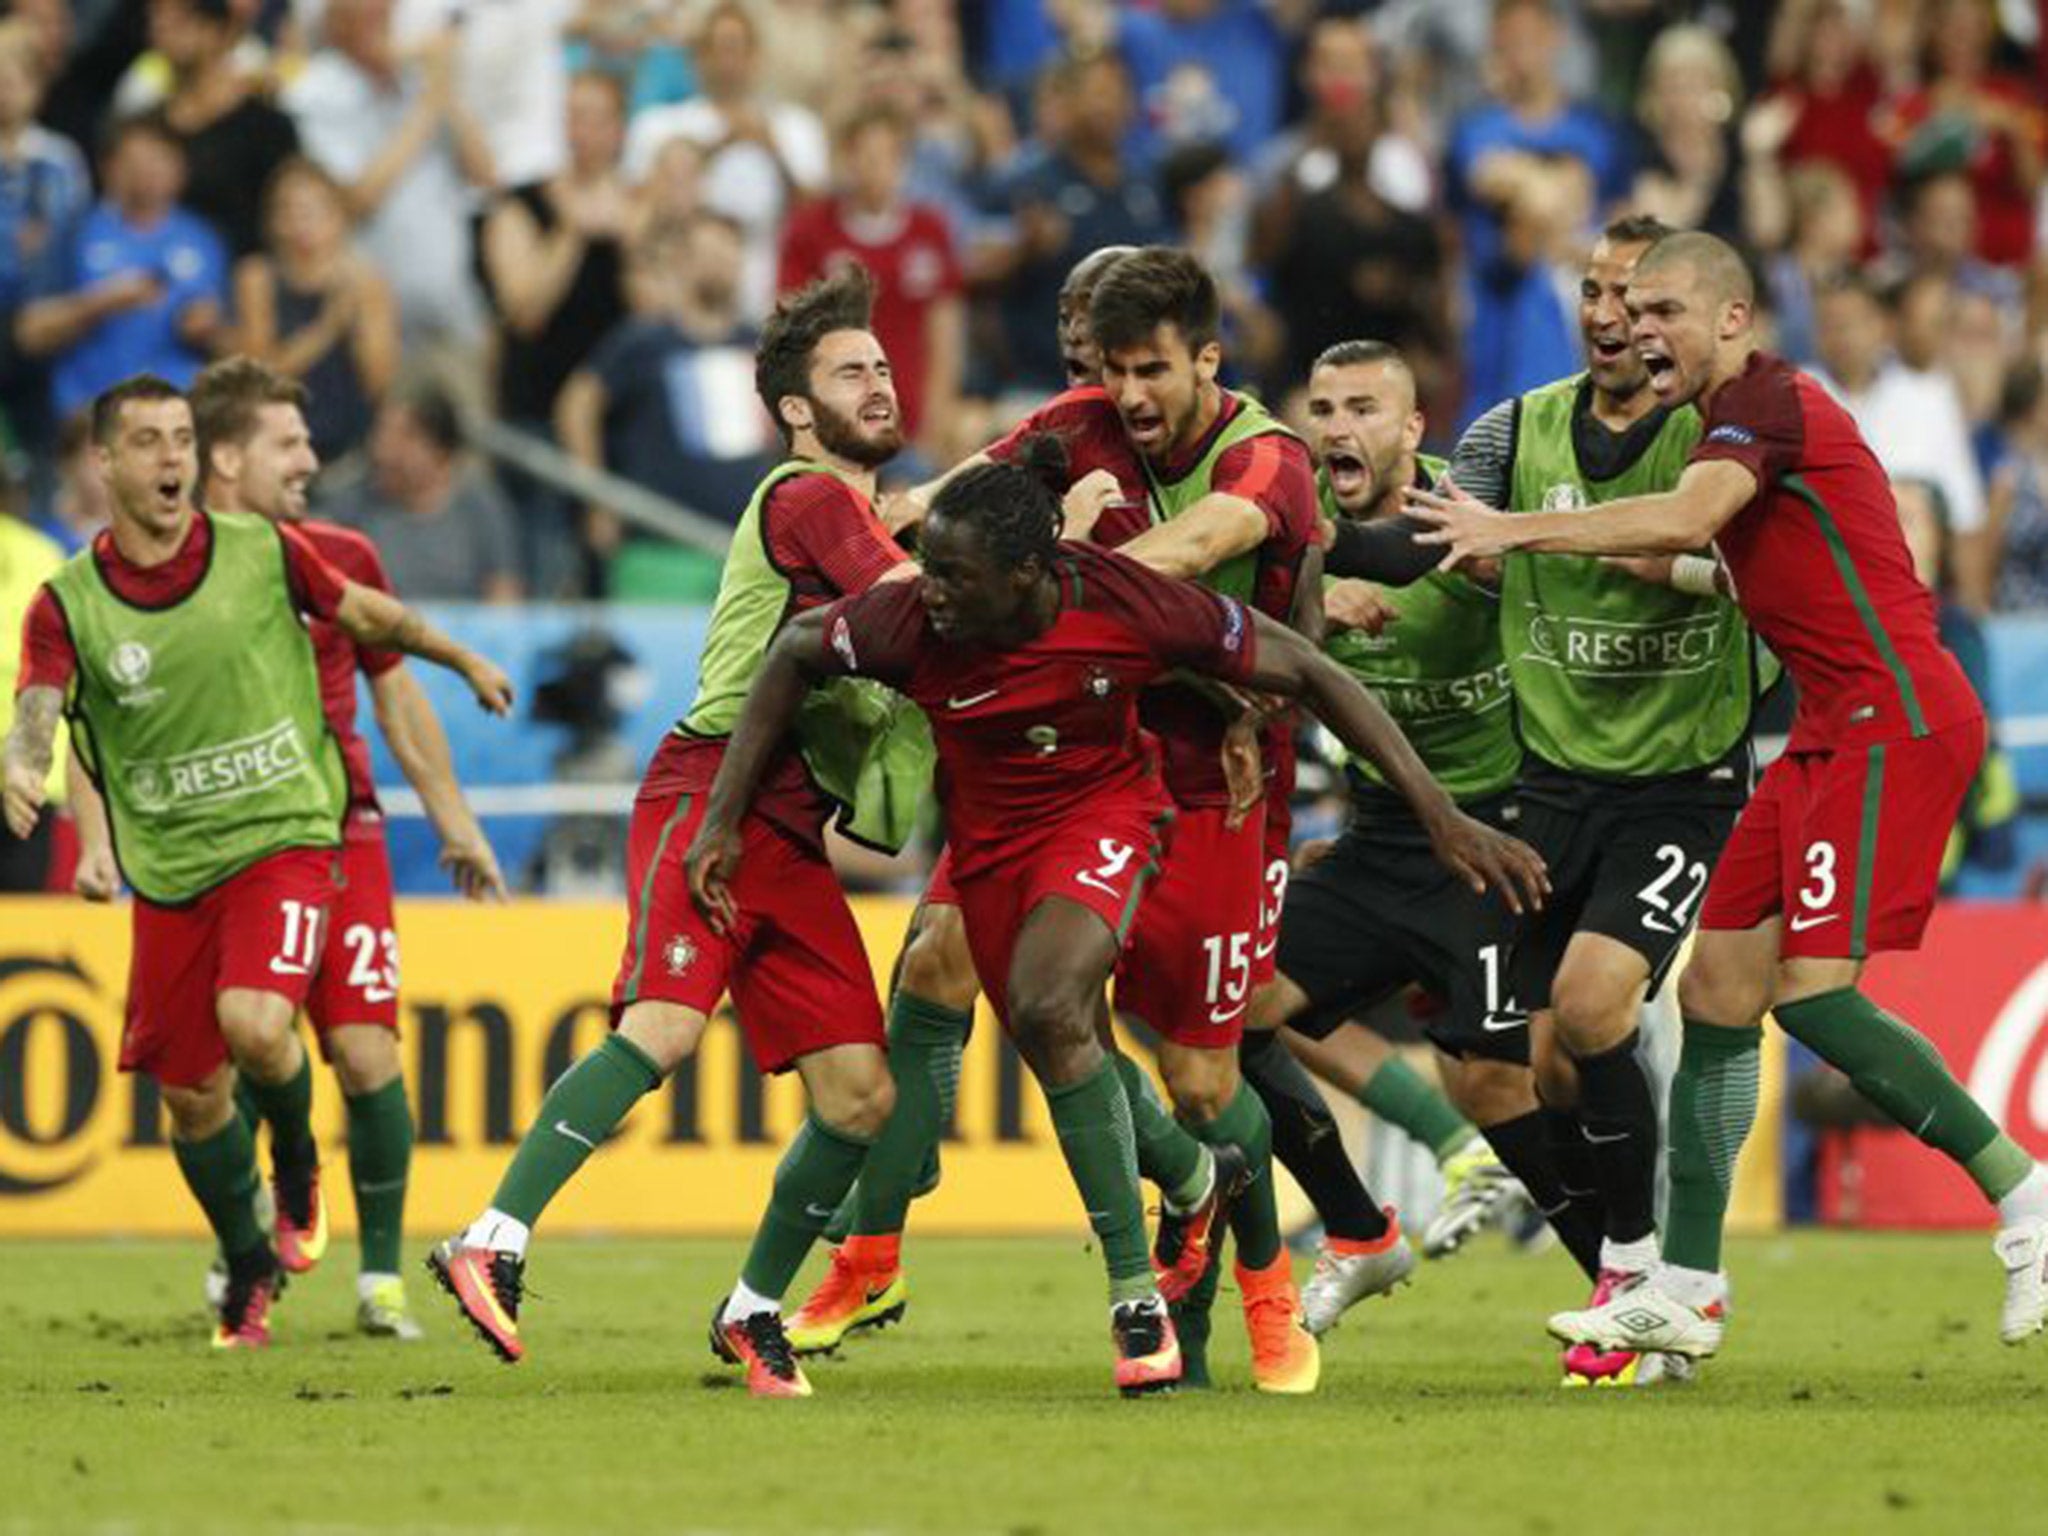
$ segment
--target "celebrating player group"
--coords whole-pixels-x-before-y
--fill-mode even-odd
[[[1997,1128],[1918,1033],[1857,990],[1867,955],[1919,944],[1947,835],[1985,747],[1985,719],[1914,576],[1886,478],[1845,412],[1808,377],[1755,347],[1748,269],[1722,241],[1630,218],[1595,244],[1579,289],[1586,370],[1488,411],[1445,461],[1425,455],[1414,377],[1398,351],[1369,337],[1338,343],[1312,368],[1302,434],[1224,384],[1217,285],[1193,256],[1163,248],[1098,251],[1072,273],[1056,316],[1072,386],[938,482],[883,497],[876,478],[904,444],[894,388],[858,267],[786,296],[761,335],[755,383],[788,451],[741,516],[700,661],[697,699],[649,763],[631,818],[626,922],[607,1039],[555,1081],[486,1206],[427,1263],[470,1326],[507,1363],[526,1357],[520,1310],[533,1227],[598,1146],[696,1047],[726,997],[761,1068],[799,1074],[807,1102],[737,1276],[711,1309],[710,1346],[761,1397],[809,1395],[802,1357],[905,1315],[904,1230],[916,1196],[932,1187],[975,999],[984,996],[1037,1081],[1105,1269],[1114,1384],[1127,1396],[1208,1384],[1211,1312],[1228,1250],[1260,1391],[1314,1392],[1323,1342],[1349,1308],[1409,1278],[1410,1238],[1359,1179],[1311,1072],[1379,1108],[1439,1154],[1449,1194],[1423,1246],[1451,1252],[1518,1184],[1584,1273],[1591,1300],[1550,1318],[1568,1384],[1676,1381],[1719,1349],[1731,1314],[1720,1244],[1734,1162],[1755,1114],[1765,1012],[1901,1125],[1961,1165],[1998,1211],[2006,1343],[2048,1324],[2048,1173]],[[149,378],[109,390],[93,414],[116,521],[37,597],[5,765],[6,819],[32,825],[63,717],[88,782],[82,889],[137,893],[125,1067],[162,1084],[180,1169],[220,1242],[219,1345],[263,1344],[277,1288],[327,1246],[307,1061],[292,1022],[304,1004],[348,1098],[366,1332],[416,1335],[396,1271],[409,1126],[392,1037],[395,957],[379,822],[352,713],[357,669],[469,895],[503,888],[399,651],[455,668],[493,712],[509,707],[507,679],[389,598],[369,547],[302,520],[311,459],[294,390],[248,363],[222,364],[185,396]],[[933,788],[947,843],[903,946],[886,1009],[825,845],[827,825],[899,849]],[[1295,731],[1305,714],[1341,743],[1352,810],[1335,842],[1291,858]],[[1639,1059],[1637,1019],[1697,929],[1677,990],[1685,1038],[1666,1117]],[[1440,1095],[1355,1019],[1411,985],[1429,996]],[[1327,1236],[1297,1292],[1274,1198],[1276,1159],[1310,1196]],[[1790,747],[1757,780],[1749,733],[1758,698],[1782,671],[1799,695]],[[832,1237],[829,1271],[787,1320],[783,1302],[813,1245]],[[1156,1039],[1157,1077],[1119,1048],[1113,1017]],[[275,1200],[260,1197],[255,1125],[270,1126]],[[1654,1200],[1658,1153],[1669,1151],[1670,1201],[1660,1234]]]

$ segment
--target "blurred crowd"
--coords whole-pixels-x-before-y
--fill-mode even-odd
[[[1633,210],[1729,236],[1753,254],[1776,348],[1824,376],[1853,409],[1922,523],[1929,572],[1965,612],[2048,606],[2048,196],[2048,4],[2041,0],[1379,0],[55,0],[12,0],[0,29],[0,401],[17,508],[73,548],[103,514],[76,412],[102,386],[143,368],[183,381],[214,355],[250,352],[310,384],[325,511],[373,532],[407,597],[647,596],[660,587],[658,549],[610,512],[483,462],[467,432],[479,412],[718,520],[735,521],[776,440],[752,390],[752,334],[779,291],[856,258],[879,278],[878,330],[894,361],[916,476],[956,460],[1065,383],[1053,311],[1067,267],[1098,245],[1169,241],[1197,250],[1224,283],[1231,377],[1286,409],[1320,348],[1350,336],[1393,341],[1413,360],[1438,444],[1492,403],[1576,368],[1578,262],[1602,222]]]

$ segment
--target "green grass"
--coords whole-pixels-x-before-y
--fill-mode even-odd
[[[506,1531],[1147,1533],[1444,1532],[2038,1532],[2048,1528],[2048,1345],[2005,1351],[1995,1341],[2000,1275],[1983,1239],[1810,1235],[1735,1245],[1739,1310],[1730,1352],[1687,1390],[1559,1392],[1541,1318],[1583,1292],[1562,1258],[1513,1258],[1496,1245],[1435,1267],[1393,1301],[1370,1303],[1327,1342],[1322,1393],[1311,1400],[1264,1400],[1248,1390],[1233,1295],[1218,1325],[1218,1392],[1125,1403],[1112,1394],[1098,1267],[1078,1241],[914,1242],[909,1323],[813,1366],[813,1402],[756,1404],[708,1361],[702,1325],[740,1257],[740,1243],[553,1242],[538,1250],[525,1365],[500,1367],[456,1323],[423,1275],[413,1283],[431,1338],[411,1348],[354,1339],[350,1277],[325,1271],[296,1286],[278,1312],[278,1345],[262,1356],[210,1356],[196,1305],[202,1249],[182,1244],[0,1243],[0,1534],[64,1530]]]

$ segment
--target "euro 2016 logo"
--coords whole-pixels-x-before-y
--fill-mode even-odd
[[[147,645],[135,640],[127,640],[116,644],[106,657],[106,671],[117,687],[116,700],[125,707],[138,707],[152,702],[162,696],[162,689],[145,687],[153,669],[153,656]]]
[[[1582,487],[1575,483],[1566,482],[1554,484],[1545,491],[1541,508],[1544,513],[1584,511],[1588,504]]]

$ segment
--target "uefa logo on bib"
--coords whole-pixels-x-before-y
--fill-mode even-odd
[[[1577,483],[1558,483],[1549,487],[1544,494],[1541,510],[1547,513],[1584,511],[1588,504],[1582,488]]]
[[[138,641],[122,641],[112,651],[108,664],[110,674],[117,682],[130,689],[137,688],[148,679],[154,660],[147,646]]]

